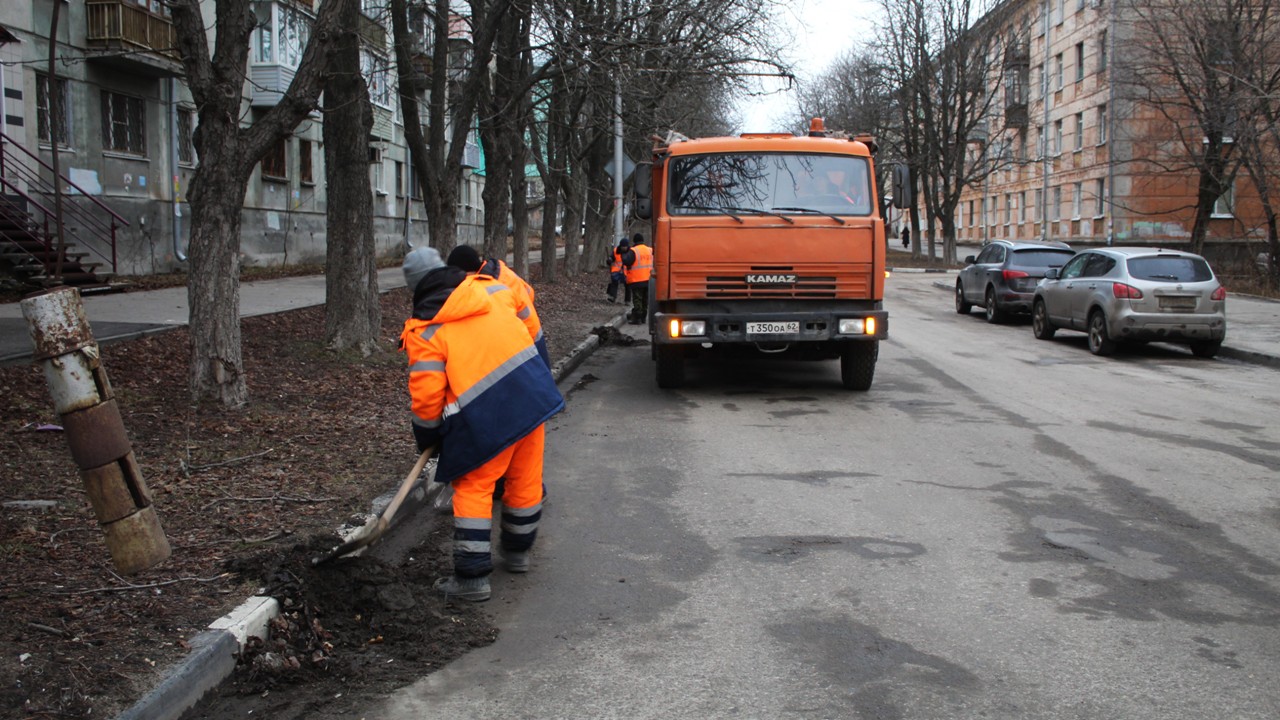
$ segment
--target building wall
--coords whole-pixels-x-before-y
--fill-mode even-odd
[[[121,218],[116,247],[118,274],[147,274],[180,271],[185,265],[190,212],[186,199],[196,166],[177,163],[173,147],[176,129],[174,108],[195,109],[185,86],[173,80],[181,67],[149,53],[124,61],[103,58],[100,51],[87,49],[85,4],[63,2],[60,20],[60,75],[70,82],[71,146],[58,153],[63,174]],[[323,133],[320,112],[314,112],[285,142],[286,173],[284,178],[263,178],[261,163],[254,170],[247,189],[242,217],[242,262],[245,266],[324,262],[326,242]],[[1,45],[4,132],[48,164],[53,148],[38,141],[36,99],[37,74],[45,68],[51,0],[2,4],[0,22],[20,40]],[[380,151],[369,165],[374,188],[374,235],[380,256],[403,253],[406,237],[414,246],[427,242],[422,202],[405,198],[411,170],[398,107],[375,107],[376,133],[370,145]],[[103,149],[102,96],[105,91],[144,100],[145,152],[138,154]],[[468,171],[460,194],[458,242],[477,244],[482,241],[482,176]],[[242,117],[254,118],[270,108],[257,83],[246,82]],[[311,142],[311,180],[307,183],[301,175],[304,142]],[[73,220],[68,223],[68,238],[75,243],[88,233]],[[249,63],[250,75],[260,82],[274,68]],[[209,28],[213,28],[212,3],[201,3]],[[89,208],[93,204],[82,197],[74,203]],[[276,83],[287,83],[286,73],[278,72]]]
[[[961,241],[976,242],[999,238],[1060,240],[1077,246],[1105,242],[1110,234],[1115,243],[1182,243],[1188,240],[1193,222],[1197,176],[1194,170],[1173,172],[1150,160],[1169,156],[1176,128],[1153,110],[1127,101],[1112,87],[1118,59],[1135,39],[1124,18],[1111,15],[1124,9],[1118,3],[1089,0],[1014,0],[1016,6],[1004,24],[990,29],[1002,37],[1027,39],[1030,50],[1028,126],[1025,130],[1005,129],[998,136],[1014,148],[1027,147],[1025,155],[1014,150],[1008,169],[995,172],[980,188],[971,188],[962,197],[958,234]],[[1228,240],[1252,234],[1246,213],[1258,211],[1243,182],[1238,182],[1235,215],[1216,218],[1210,222],[1210,239]],[[977,216],[984,196],[992,209],[987,223],[969,213],[970,200]],[[1026,221],[1021,221],[1023,196],[1031,206],[1025,210]],[[997,129],[1005,124],[1002,115],[991,119]],[[1054,148],[1059,122],[1061,126],[1061,147]],[[1037,190],[1045,199],[1035,206]],[[1057,82],[1060,57],[1062,82]],[[1079,212],[1074,199],[1078,187]],[[1003,73],[993,73],[1002,82]]]

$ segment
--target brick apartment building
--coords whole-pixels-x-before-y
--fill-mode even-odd
[[[970,188],[962,197],[956,224],[959,242],[977,244],[996,239],[1057,240],[1076,245],[1103,244],[1110,236],[1114,244],[1184,245],[1190,239],[1199,175],[1192,169],[1171,172],[1156,163],[1172,144],[1176,130],[1154,110],[1127,99],[1112,78],[1135,34],[1128,3],[1111,0],[1011,0],[989,15],[984,31],[998,34],[991,61],[997,101],[988,123],[989,137],[973,144],[973,152],[996,153],[1001,165],[980,187]],[[1249,201],[1248,181],[1242,177],[1235,183],[1240,192],[1230,192],[1218,201],[1208,227],[1209,245],[1251,237],[1260,239],[1260,213]]]

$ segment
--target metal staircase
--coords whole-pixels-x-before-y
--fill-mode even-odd
[[[52,167],[0,131],[0,274],[14,283],[34,288],[62,285],[77,286],[85,293],[110,289],[109,279],[116,271],[117,230],[129,225],[123,218],[64,176],[62,182],[63,243],[59,243],[56,230],[55,197]]]

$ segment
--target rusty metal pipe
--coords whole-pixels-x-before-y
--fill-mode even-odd
[[[142,571],[167,559],[172,552],[152,504],[151,496],[139,469],[87,319],[78,289],[62,287],[30,295],[20,302],[35,347],[33,358],[41,364],[55,410],[59,414],[72,458],[81,472],[82,480],[116,568],[125,575]]]

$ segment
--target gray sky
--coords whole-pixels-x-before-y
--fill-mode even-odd
[[[873,30],[881,14],[880,5],[876,0],[793,0],[781,13],[781,19],[791,27],[797,41],[787,56],[795,65],[797,77],[802,81],[825,70],[831,60],[855,46],[865,34]],[[744,132],[792,131],[802,129],[784,124],[794,110],[795,92],[785,90],[787,83],[782,79],[761,78],[759,83],[765,91],[777,91],[765,96],[745,98],[740,106]]]

